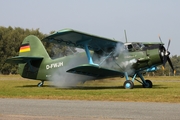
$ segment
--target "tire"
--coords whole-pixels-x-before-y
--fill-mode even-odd
[[[134,83],[130,80],[126,80],[124,83],[124,88],[127,89],[133,89],[134,85]]]
[[[42,87],[44,83],[44,81],[41,82],[37,84],[39,85],[36,86],[41,87]]]
[[[145,80],[145,83],[143,85],[144,88],[152,88],[153,85],[151,81],[149,80]]]

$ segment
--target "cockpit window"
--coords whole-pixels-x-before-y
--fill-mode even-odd
[[[145,47],[142,43],[127,43],[129,44],[125,44],[125,49],[129,50],[128,51],[141,50]]]
[[[135,50],[139,50],[139,45],[136,43],[134,43],[132,44]]]
[[[137,43],[141,49],[145,48],[144,44],[140,43]]]
[[[131,44],[127,46],[128,50],[133,48],[133,46]]]

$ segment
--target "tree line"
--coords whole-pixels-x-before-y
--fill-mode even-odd
[[[10,27],[12,26],[6,27],[0,26],[0,67],[0,74],[17,74],[18,72],[18,66],[14,64],[15,65],[9,64],[5,64],[5,60],[8,58],[15,57],[13,56],[18,56],[19,52],[19,48],[22,43],[22,42],[26,36],[30,35],[34,35],[41,39],[47,36],[47,34],[44,34],[39,31],[39,29],[25,29],[18,27]],[[163,70],[160,65],[158,68],[160,68],[155,72],[146,74],[148,75],[165,76],[163,75],[169,76],[176,75],[180,75],[180,56],[174,55],[171,57],[170,58],[176,71],[175,73],[172,73],[172,71],[168,63],[167,62],[165,69]],[[77,52],[76,51],[74,48],[70,48],[70,50],[68,47],[55,44],[47,43],[43,43],[46,49],[50,56],[50,57],[54,58],[70,54],[73,52]],[[54,32],[55,31],[51,31],[50,34]]]

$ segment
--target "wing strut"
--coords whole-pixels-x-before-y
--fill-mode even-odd
[[[94,64],[90,53],[88,48],[87,44],[84,44],[84,46],[88,60],[89,64]]]
[[[91,55],[89,51],[88,44],[91,40],[87,40],[85,41],[81,42],[83,41],[79,42],[77,42],[83,44],[84,46],[85,51],[88,59],[88,63],[94,65],[99,66],[99,65],[94,63],[92,59]]]

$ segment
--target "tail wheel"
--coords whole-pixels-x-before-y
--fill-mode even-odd
[[[38,87],[42,87],[44,83],[44,81],[40,81],[42,82],[38,83],[37,87],[38,85]]]
[[[126,80],[124,83],[124,88],[127,89],[133,89],[134,85],[134,83],[130,80]]]
[[[143,87],[146,88],[152,88],[153,85],[151,81],[149,80],[145,80],[145,83],[143,83]]]

